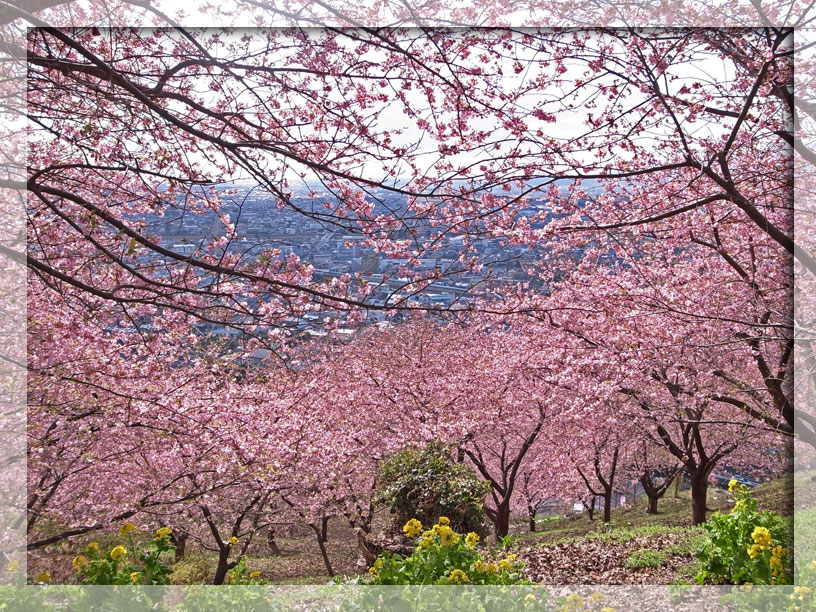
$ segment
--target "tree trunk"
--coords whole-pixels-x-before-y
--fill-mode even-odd
[[[706,521],[706,507],[708,483],[705,472],[699,475],[692,475],[691,482],[692,503],[693,525],[700,525]]]
[[[657,514],[658,500],[665,492],[670,483],[666,481],[659,487],[655,485],[647,470],[640,478],[640,482],[647,496],[647,514]]]
[[[529,532],[536,532],[536,512],[534,508],[528,506],[529,522]]]
[[[321,518],[321,524],[320,533],[319,537],[323,543],[328,542],[327,535],[329,517],[325,516]]]
[[[603,521],[608,524],[611,520],[611,513],[612,493],[611,489],[607,489],[604,493],[603,498],[604,502],[603,509]]]
[[[595,496],[592,496],[590,503],[587,507],[590,521],[594,520],[595,505],[596,501]]]
[[[275,537],[275,529],[273,526],[269,526],[268,530],[267,539],[267,545],[270,550],[270,554],[276,556],[280,556],[281,552],[276,542]]]
[[[185,553],[186,547],[186,543],[188,538],[188,534],[184,533],[177,535],[174,531],[170,536],[171,543],[175,546],[175,556],[174,560],[176,563],[180,562],[183,558]]]
[[[325,544],[321,537],[321,527],[314,524],[310,524],[310,527],[315,531],[316,537],[325,566],[329,577],[333,578],[335,574],[326,550]]]
[[[504,502],[498,506],[495,514],[494,525],[497,539],[500,539],[509,534],[509,525],[510,513],[509,504]]]
[[[215,576],[213,580],[213,585],[220,585],[224,584],[227,573],[230,568],[228,560],[230,549],[229,547],[223,547],[219,552],[219,556]]]

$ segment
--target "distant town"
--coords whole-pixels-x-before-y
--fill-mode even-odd
[[[401,296],[407,296],[405,288],[409,280],[404,275],[405,259],[390,258],[363,244],[366,237],[354,229],[354,219],[347,219],[345,227],[331,223],[325,209],[319,210],[317,204],[334,198],[329,193],[294,193],[291,203],[309,214],[303,214],[287,207],[279,208],[274,196],[249,186],[239,186],[224,198],[220,213],[193,213],[181,207],[167,209],[161,216],[152,212],[143,217],[148,234],[159,239],[163,246],[181,254],[193,254],[209,242],[225,235],[226,230],[220,216],[227,214],[235,227],[236,238],[230,240],[225,247],[226,252],[240,255],[245,261],[252,261],[268,249],[279,249],[282,258],[292,254],[313,266],[315,280],[328,279],[345,274],[363,277],[375,290],[365,299],[373,305],[391,305]],[[507,245],[499,238],[484,238],[471,241],[472,254],[482,265],[478,271],[467,269],[459,259],[462,248],[462,237],[454,235],[440,237],[437,248],[421,256],[411,270],[424,274],[438,273],[438,279],[411,298],[414,304],[438,310],[464,306],[478,294],[505,284],[528,283],[530,287],[546,291],[539,279],[527,273],[528,267],[547,255],[544,249],[532,249],[525,245]],[[284,326],[308,335],[323,335],[327,313],[308,313],[304,317],[285,321]],[[371,192],[376,202],[374,214],[405,210],[404,196],[380,189]],[[434,229],[415,220],[391,235],[396,240],[412,239],[420,243],[429,238]],[[552,217],[546,199],[532,199],[522,214],[528,217],[545,212],[545,220],[530,222],[533,229],[544,227]],[[198,328],[203,333],[238,337],[242,335],[236,329],[199,322]],[[387,316],[380,310],[369,310],[366,315],[366,324],[382,322]],[[142,255],[142,263],[148,265],[154,253]]]

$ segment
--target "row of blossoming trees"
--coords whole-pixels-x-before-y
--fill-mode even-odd
[[[549,496],[603,496],[607,518],[613,491],[622,480],[640,479],[657,496],[663,475],[683,468],[691,479],[694,522],[704,521],[706,487],[717,465],[759,467],[810,417],[792,406],[792,264],[814,273],[814,260],[791,240],[791,31],[781,28],[722,30],[264,30],[256,32],[58,28],[37,21],[27,35],[29,164],[1,184],[27,192],[29,292],[29,547],[34,549],[127,519],[172,526],[177,537],[190,539],[219,554],[218,583],[258,530],[283,518],[318,525],[323,516],[340,515],[366,531],[372,522],[371,492],[377,460],[407,446],[444,440],[490,484],[489,515],[499,535],[506,533],[511,511],[534,509]],[[364,245],[401,262],[405,286],[376,304],[371,280],[350,276],[318,277],[310,265],[274,247],[254,255],[241,247],[242,225],[222,213],[225,201],[243,207],[242,195],[212,187],[236,176],[248,177],[281,206],[364,240]],[[532,249],[540,258],[527,270],[544,288],[490,282],[481,300],[422,317],[426,308],[410,299],[434,280],[480,270],[484,262],[473,243],[482,236]],[[363,327],[350,337],[296,346],[288,340],[285,321],[314,312],[341,312],[354,325],[370,310],[408,313],[409,322],[381,329]],[[145,216],[214,214],[221,219],[217,237],[180,252],[158,239]],[[245,367],[192,328],[196,321],[235,328],[247,336],[246,353],[264,345],[276,358],[258,367]],[[456,267],[428,272],[418,266],[450,238],[461,247]],[[528,216],[532,196],[546,199],[549,210]],[[296,178],[310,185],[305,200],[293,196]],[[22,255],[1,244],[4,256]]]
[[[766,388],[760,363],[786,359],[784,346],[763,345],[757,352],[728,324],[701,325],[699,321],[633,307],[622,288],[626,273],[621,270],[597,294],[569,295],[567,306],[559,306],[560,292],[588,291],[575,279],[547,297],[524,297],[526,316],[474,315],[464,321],[442,322],[423,317],[391,327],[360,329],[352,338],[305,345],[289,363],[237,369],[229,360],[196,357],[196,339],[164,329],[158,342],[147,342],[131,327],[117,327],[116,320],[68,312],[61,297],[43,291],[30,294],[32,350],[29,525],[32,549],[127,520],[172,526],[176,537],[193,540],[220,555],[218,582],[249,545],[253,536],[272,523],[292,520],[318,526],[324,516],[339,516],[367,532],[371,527],[376,462],[403,448],[440,440],[449,443],[491,486],[487,512],[498,535],[507,534],[511,512],[534,512],[547,499],[577,500],[600,494],[608,521],[613,493],[624,483],[639,479],[655,501],[672,475],[684,467],[691,481],[694,522],[704,521],[708,478],[718,466],[785,469],[780,457],[790,434],[761,416],[772,412],[773,387]],[[38,537],[40,520],[57,521],[66,531]]]

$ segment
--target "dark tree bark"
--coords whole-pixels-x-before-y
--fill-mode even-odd
[[[175,557],[174,559],[176,563],[180,562],[183,558],[185,553],[188,537],[188,533],[178,532],[174,529],[170,536],[170,541],[175,547]]]
[[[708,484],[708,474],[697,473],[693,475],[691,481],[693,525],[700,525],[706,521],[706,508]]]
[[[226,578],[227,572],[237,564],[229,561],[230,547],[228,546],[222,546],[219,550],[219,555],[215,575],[213,581],[213,585],[223,585]]]
[[[270,551],[270,554],[274,556],[280,556],[281,554],[280,548],[278,546],[275,538],[276,532],[274,526],[270,525],[268,528],[267,539],[267,545]]]
[[[313,523],[308,524],[315,533],[318,544],[328,575],[333,578],[335,574],[329,558],[321,532],[321,525]]]
[[[322,542],[325,543],[328,541],[328,524],[330,517],[326,516],[321,517],[320,524],[320,532],[319,537]]]

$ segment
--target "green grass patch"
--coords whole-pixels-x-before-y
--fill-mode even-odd
[[[681,543],[668,546],[665,550],[666,554],[672,556],[685,556],[694,555],[696,551],[705,540],[706,536],[702,533],[693,535]]]
[[[701,563],[695,559],[689,563],[679,566],[676,571],[680,576],[690,580],[693,584],[694,578],[699,572],[701,567]]]
[[[649,549],[640,549],[631,552],[625,562],[625,567],[629,569],[654,568],[662,566],[666,559],[666,553],[661,551]]]

